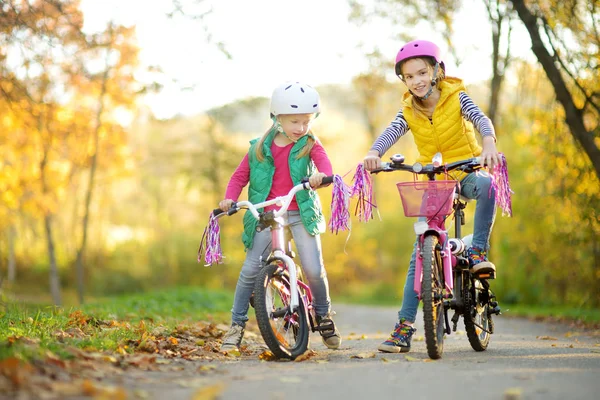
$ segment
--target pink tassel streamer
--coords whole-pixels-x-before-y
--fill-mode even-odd
[[[331,232],[337,234],[340,230],[343,231],[350,230],[350,218],[349,205],[351,189],[348,185],[344,183],[342,177],[338,175],[334,175],[332,194],[331,209],[332,209],[330,222],[329,223],[329,228]]]
[[[504,154],[500,153],[502,164],[494,167],[490,174],[491,178],[491,185],[489,194],[491,197],[491,191],[495,189],[495,195],[496,205],[502,209],[502,215],[512,216],[512,203],[511,194],[514,193],[510,188],[509,181],[507,163]]]
[[[205,266],[211,266],[214,264],[221,264],[223,258],[220,241],[220,229],[217,220],[211,211],[209,218],[209,222],[203,234],[198,252],[198,263],[202,262],[203,248],[205,247],[204,259],[206,263]]]
[[[358,200],[355,212],[360,222],[367,222],[373,218],[373,207],[376,207],[373,198],[373,188],[371,176],[364,168],[363,164],[359,162],[352,180],[353,184],[351,188],[351,197],[357,196]]]

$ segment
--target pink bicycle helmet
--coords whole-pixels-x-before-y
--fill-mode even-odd
[[[437,63],[444,67],[443,63],[440,58],[441,52],[438,46],[432,42],[424,40],[415,40],[403,45],[397,54],[396,58],[395,71],[397,76],[401,75],[400,67],[402,62],[408,59],[416,57],[421,57],[425,56],[434,58]]]

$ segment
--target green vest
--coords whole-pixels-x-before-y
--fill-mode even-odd
[[[275,168],[271,150],[271,146],[277,131],[272,128],[263,144],[263,151],[264,159],[261,163],[257,158],[255,148],[260,139],[251,140],[248,155],[250,174],[248,193],[248,200],[254,204],[265,201],[271,190]],[[312,190],[303,190],[295,194],[303,224],[309,233],[314,236],[325,231],[325,219],[322,212],[319,198],[316,192]],[[302,178],[310,176],[317,170],[309,155],[296,159],[299,153],[306,144],[309,135],[305,135],[295,143],[290,152],[289,159],[290,174],[294,185],[300,183]],[[244,229],[242,240],[246,250],[252,248],[253,240],[258,222],[248,210],[243,217]],[[264,210],[259,208],[259,212]]]

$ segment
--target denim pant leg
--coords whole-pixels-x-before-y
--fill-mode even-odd
[[[486,172],[481,171],[469,174],[461,182],[461,194],[470,199],[476,199],[476,205],[474,219],[473,239],[472,246],[487,250],[489,249],[489,241],[496,214],[495,192],[491,185],[491,178]]]
[[[330,301],[328,280],[323,260],[321,243],[319,235],[313,236],[308,233],[302,222],[299,211],[290,211],[288,214],[288,221],[296,246],[307,282],[313,296],[313,305],[317,316],[324,316],[328,314],[330,310]]]
[[[413,247],[413,251],[411,257],[405,283],[403,295],[403,300],[401,309],[398,313],[398,318],[400,321],[403,317],[409,322],[415,322],[419,303],[418,297],[414,289],[414,284],[416,261],[417,239],[415,239],[415,243]],[[425,221],[425,218],[419,218],[419,221]]]
[[[232,322],[244,326],[248,318],[249,301],[254,289],[254,284],[257,276],[262,266],[261,255],[264,261],[268,256],[271,250],[271,229],[266,229],[261,232],[256,232],[254,239],[252,248],[247,251],[245,260],[242,267],[238,280],[235,292],[232,313]]]

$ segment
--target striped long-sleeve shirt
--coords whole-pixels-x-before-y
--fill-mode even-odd
[[[462,115],[466,120],[471,122],[482,137],[491,136],[495,138],[495,131],[491,121],[463,90],[459,94],[460,107]],[[392,122],[374,142],[370,150],[377,150],[380,157],[405,134],[409,129],[408,124],[403,114],[403,110],[400,110]]]

